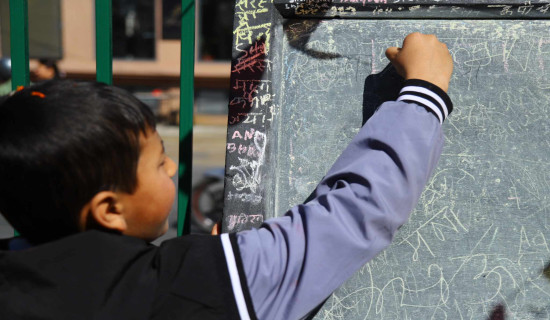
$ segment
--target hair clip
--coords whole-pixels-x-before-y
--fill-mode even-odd
[[[32,91],[31,94],[33,96],[37,96],[43,99],[44,97],[45,99],[45,94],[42,93],[37,91]]]

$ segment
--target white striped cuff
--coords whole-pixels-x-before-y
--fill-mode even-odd
[[[444,121],[452,111],[453,107],[451,100],[443,90],[427,81],[416,79],[412,79],[405,82],[397,100],[398,101],[410,102],[418,104],[422,106],[437,117],[440,123]]]

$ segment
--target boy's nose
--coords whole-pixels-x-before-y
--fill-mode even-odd
[[[169,157],[168,156],[167,163],[167,174],[171,177],[172,177],[176,174],[177,170],[177,164]]]

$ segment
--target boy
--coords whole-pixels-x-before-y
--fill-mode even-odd
[[[406,221],[439,157],[443,141],[441,125],[453,107],[446,93],[452,71],[452,59],[446,47],[433,36],[415,33],[406,37],[402,48],[388,48],[386,55],[406,81],[398,101],[384,103],[361,130],[317,187],[311,201],[293,208],[283,217],[266,221],[260,229],[222,236],[189,236],[166,241],[158,248],[147,243],[167,230],[166,220],[175,192],[171,179],[176,170],[175,165],[164,153],[151,112],[134,98],[121,90],[99,84],[79,84],[71,82],[49,82],[21,90],[5,100],[0,107],[0,212],[31,243],[22,243],[20,239],[6,240],[0,254],[0,318],[5,319],[255,319],[300,319],[307,316],[355,271],[389,244],[397,228]]]

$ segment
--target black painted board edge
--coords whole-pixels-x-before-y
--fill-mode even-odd
[[[459,5],[478,4],[525,4],[529,2],[531,3],[534,1],[524,0],[455,0],[273,0],[274,3],[322,3],[345,4],[345,5],[354,4],[364,6],[372,3],[385,5],[386,4],[402,4],[406,3],[419,4],[455,4]],[[550,3],[550,0],[540,0],[536,3]]]
[[[364,3],[360,2],[348,3],[335,2],[330,0],[303,1],[274,0],[274,5],[284,18],[332,18],[365,19],[457,19],[461,18],[468,19],[550,19],[550,3],[545,2],[533,4],[529,2],[505,1],[491,3],[480,1],[473,2],[457,1],[438,2],[434,1],[417,1],[410,3]]]
[[[272,53],[268,52],[273,42],[272,28],[273,22],[283,20],[271,2],[252,4],[236,1],[235,10],[230,86],[224,188],[224,208],[222,218],[222,232],[236,232],[260,226],[264,219],[266,206],[270,201],[264,201],[271,191],[270,186],[264,182],[269,174],[270,166],[265,155],[270,153],[272,137],[270,133],[273,108],[272,100],[266,102],[261,99],[273,95],[272,80]],[[236,45],[245,38],[246,45]]]

